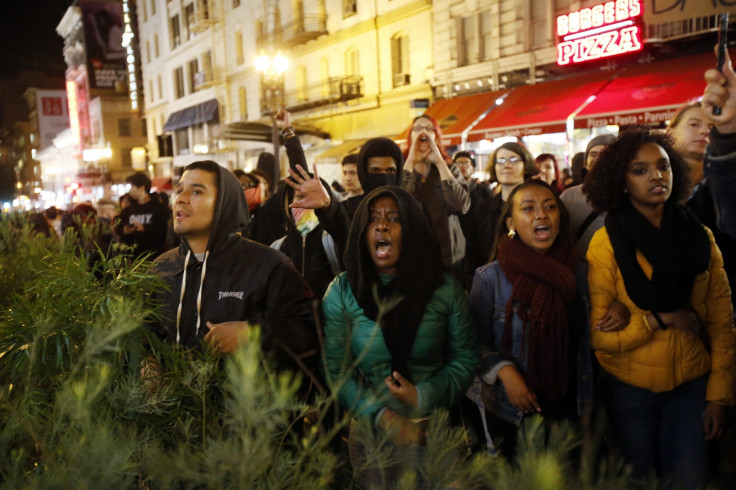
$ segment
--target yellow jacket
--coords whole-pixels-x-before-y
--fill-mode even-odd
[[[708,270],[697,276],[693,286],[690,303],[702,321],[711,345],[710,354],[701,339],[673,328],[651,331],[644,318],[650,312],[639,309],[628,296],[621,273],[615,259],[612,245],[606,228],[602,228],[594,235],[587,253],[589,268],[588,278],[592,310],[591,315],[591,344],[602,367],[609,373],[625,383],[657,392],[672,390],[684,382],[695,379],[710,372],[706,396],[707,401],[732,406],[736,401],[736,333],[729,285],[723,266],[722,257],[710,230],[706,227],[711,245],[711,255]],[[632,314],[628,326],[616,332],[601,332],[594,327],[604,315],[614,300],[626,306]],[[637,259],[647,277],[651,278],[653,268],[637,249]]]

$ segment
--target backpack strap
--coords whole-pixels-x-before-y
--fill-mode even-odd
[[[579,227],[576,232],[576,238],[578,241],[587,229],[592,223],[600,214],[600,213],[596,211],[592,211],[586,218]]]
[[[336,276],[341,273],[342,269],[337,255],[336,249],[333,238],[329,234],[326,230],[323,230],[322,237],[322,241],[323,247],[331,269],[334,275]]]

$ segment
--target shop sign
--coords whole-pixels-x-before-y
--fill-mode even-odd
[[[666,122],[672,119],[678,111],[679,107],[671,108],[648,110],[643,110],[640,112],[625,114],[613,114],[582,118],[582,120],[575,120],[575,127],[578,128],[582,127],[587,128],[602,127],[610,125],[626,126],[631,125],[640,125],[661,123]]]
[[[603,4],[558,16],[556,26],[558,59],[557,64],[561,66],[590,61],[642,50],[641,31],[642,8],[641,0],[612,0]]]

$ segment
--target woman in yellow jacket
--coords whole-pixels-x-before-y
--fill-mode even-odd
[[[623,133],[602,154],[586,180],[584,191],[597,211],[608,212],[604,228],[595,233],[587,253],[591,302],[591,343],[602,369],[601,394],[624,458],[632,467],[634,479],[643,480],[652,468],[658,468],[661,477],[683,488],[695,488],[702,482],[707,454],[707,441],[719,437],[724,429],[726,406],[734,404],[736,385],[736,335],[729,288],[720,252],[710,231],[679,203],[688,190],[688,165],[673,148],[667,136],[644,129]],[[631,316],[628,326],[617,330],[608,328],[605,319],[608,308],[615,300],[628,306]]]

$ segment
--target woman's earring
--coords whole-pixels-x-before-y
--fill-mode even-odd
[[[508,236],[513,239],[516,235],[516,231],[512,228],[511,228],[508,233]]]

